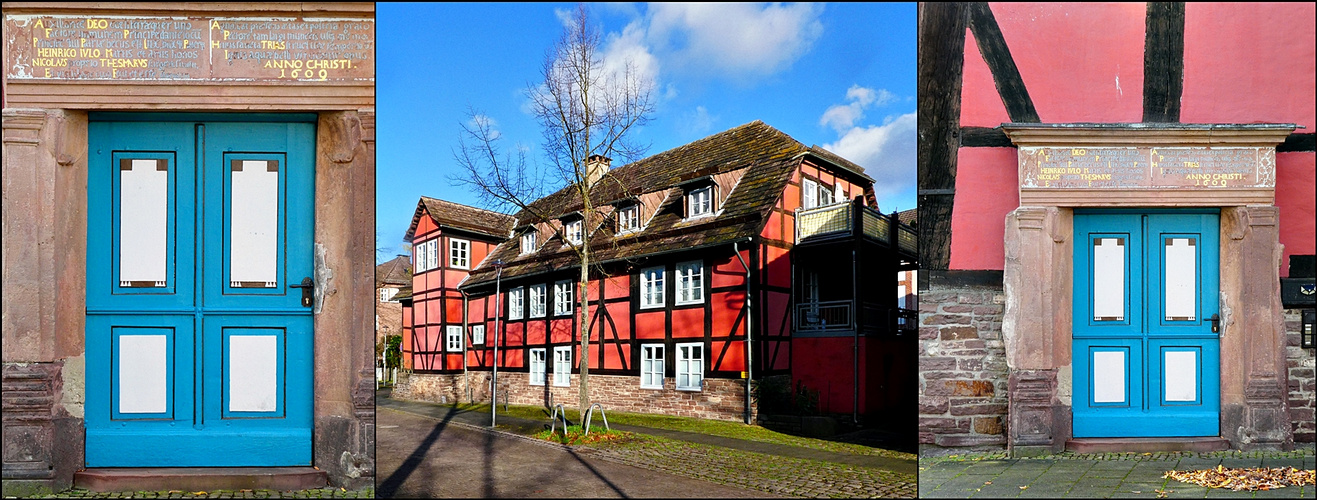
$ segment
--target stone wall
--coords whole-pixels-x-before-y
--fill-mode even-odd
[[[719,420],[743,421],[745,399],[744,381],[732,379],[705,379],[703,391],[679,391],[675,389],[675,378],[665,378],[664,389],[641,389],[638,376],[589,375],[591,403],[599,403],[608,411],[661,414]],[[398,398],[436,402],[473,401],[488,401],[491,372],[468,372],[470,393],[463,382],[464,374],[411,374],[399,382],[393,393]],[[579,396],[579,377],[573,374],[570,386],[530,385],[526,372],[499,372],[498,402],[525,405],[545,405],[561,403],[568,408],[577,408]]]
[[[919,366],[919,443],[922,451],[932,453],[943,447],[1002,448],[1005,444],[1008,380],[1004,346],[1001,335],[1005,296],[1000,285],[947,287],[935,285],[920,291]]]
[[[1301,327],[1301,309],[1285,309],[1284,314],[1284,323],[1286,335],[1286,364],[1288,371],[1288,398],[1295,442],[1314,442],[1317,435],[1315,427],[1315,397],[1317,390],[1314,374],[1315,361],[1313,349],[1301,349],[1300,331]]]

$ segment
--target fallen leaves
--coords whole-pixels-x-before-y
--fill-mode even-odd
[[[1226,488],[1236,491],[1247,491],[1268,490],[1290,486],[1317,485],[1317,470],[1302,470],[1291,467],[1267,468],[1226,468],[1220,465],[1213,469],[1185,471],[1167,471],[1163,477],[1196,484],[1210,488]]]

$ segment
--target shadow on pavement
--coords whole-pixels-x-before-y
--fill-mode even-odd
[[[443,419],[438,423],[426,437],[399,467],[396,471],[377,486],[376,494],[380,497],[390,497],[394,496],[405,480],[419,467],[430,447],[435,443],[450,421],[458,412],[450,409]]]

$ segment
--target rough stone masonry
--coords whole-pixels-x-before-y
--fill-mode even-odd
[[[920,402],[919,407],[919,442],[922,449],[930,447],[982,447],[1001,448],[1006,444],[1004,423],[1007,412],[1007,390],[1008,378],[1004,344],[1001,336],[1005,297],[1002,288],[998,286],[931,287],[920,294],[919,365]]]

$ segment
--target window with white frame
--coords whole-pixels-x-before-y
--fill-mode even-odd
[[[534,252],[537,248],[537,238],[538,234],[534,229],[523,234],[521,237],[520,254],[526,254]]]
[[[380,302],[387,302],[391,300],[398,292],[397,288],[386,287],[380,289]]]
[[[542,284],[529,286],[529,316],[533,318],[544,317],[546,312],[545,310],[546,302],[546,285]]]
[[[681,343],[674,346],[677,352],[676,363],[676,389],[681,390],[701,390],[701,386],[703,370],[703,343]]]
[[[468,240],[456,239],[450,239],[450,268],[469,269],[470,242]]]
[[[554,313],[559,316],[570,315],[572,311],[572,298],[573,282],[568,280],[556,282],[554,290],[555,306]]]
[[[687,196],[688,218],[692,218],[704,216],[708,216],[713,214],[713,185],[703,187],[691,190]]]
[[[621,234],[636,231],[640,229],[639,212],[639,204],[633,204],[619,209],[617,213],[617,233]]]
[[[701,260],[691,262],[679,263],[676,267],[675,281],[676,285],[676,298],[675,303],[678,305],[703,303],[703,268]]]
[[[802,208],[807,209],[831,204],[834,202],[834,191],[816,180],[805,178],[802,183]],[[839,188],[835,193],[840,193]]]
[[[460,326],[448,326],[446,329],[446,350],[449,352],[460,352],[463,348],[462,336],[463,332],[463,328]]]
[[[567,241],[573,244],[581,244],[582,240],[582,228],[583,224],[581,220],[574,220],[576,221],[567,222],[564,227],[564,230]]]
[[[419,274],[437,267],[437,262],[435,256],[436,239],[432,239],[420,243],[414,246],[415,258],[414,274]]]
[[[485,325],[472,325],[471,330],[472,344],[485,344],[485,339],[484,337],[485,333]]]
[[[664,346],[660,344],[641,345],[642,354],[641,359],[641,376],[640,387],[645,388],[662,389],[664,376]]]
[[[508,301],[508,320],[517,320],[523,318],[523,287],[517,287],[509,290]]]
[[[664,275],[666,270],[662,266],[642,269],[640,273],[640,308],[648,308],[661,307],[665,305]]]
[[[437,254],[437,239],[433,239],[426,242],[426,261],[427,263],[426,270],[432,270],[438,267]]]
[[[529,350],[530,358],[530,364],[529,385],[544,385],[546,372],[546,350],[542,348]]]
[[[553,379],[552,384],[555,386],[569,386],[572,366],[572,347],[568,346],[562,346],[558,347],[554,347],[553,368]]]

